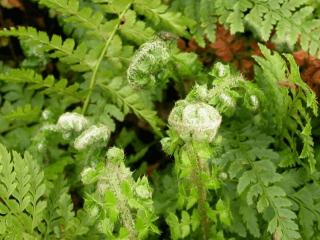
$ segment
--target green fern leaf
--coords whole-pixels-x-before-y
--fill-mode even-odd
[[[191,27],[195,24],[193,21],[181,15],[180,13],[168,11],[168,7],[162,4],[160,0],[152,0],[147,2],[143,0],[136,0],[134,3],[134,10],[139,14],[143,15],[151,21],[152,21],[155,26],[160,27],[160,25],[163,29],[167,29],[181,36],[189,37],[187,30],[186,32],[188,26]]]
[[[35,238],[39,237],[39,232],[41,229],[41,223],[43,220],[43,216],[46,205],[46,201],[42,199],[44,196],[46,190],[46,186],[44,184],[44,175],[35,161],[27,152],[23,159],[18,153],[14,152],[11,154],[7,151],[3,145],[0,145],[0,189],[2,201],[0,205],[2,216],[5,222],[5,228],[3,236],[7,235],[16,238],[24,239],[23,235]]]
[[[49,239],[49,237],[62,238],[69,239],[77,235],[82,235],[83,231],[79,221],[75,216],[73,209],[73,205],[70,197],[68,193],[68,189],[66,181],[59,177],[54,181],[48,197],[48,204],[46,213],[44,217],[46,224],[46,235]]]
[[[239,210],[243,220],[246,224],[247,227],[249,231],[254,237],[259,238],[261,235],[258,223],[257,213],[256,210],[250,207],[245,203],[242,203]]]
[[[136,12],[131,10],[129,10],[125,15],[125,23],[119,28],[121,35],[123,35],[126,39],[130,40],[139,45],[149,40],[151,40],[154,35],[154,30],[151,28],[146,26],[146,25],[143,21],[137,20]]]
[[[93,9],[89,7],[80,7],[80,0],[37,0],[39,4],[47,7],[58,12],[64,16],[63,21],[67,23],[73,23],[77,26],[83,27],[88,30],[87,35],[93,35],[102,39],[105,40],[107,39],[109,32],[104,30],[106,30],[106,27],[104,24],[104,17],[102,13]]]
[[[198,1],[192,0],[175,0],[172,4],[171,9],[175,11],[179,11],[183,13],[187,17],[194,20],[197,23],[196,26],[190,27],[191,32],[194,36],[200,46],[204,48],[205,44],[204,37],[206,37],[212,42],[215,40],[216,24],[218,21],[218,16],[216,12],[216,8],[215,4],[213,0],[202,0]]]
[[[29,83],[32,89],[39,89],[43,93],[48,95],[57,94],[71,98],[75,101],[79,101],[81,99],[81,95],[77,91],[80,85],[74,84],[67,87],[67,80],[63,79],[56,81],[52,75],[50,75],[43,79],[43,77],[39,74],[30,69],[9,69],[8,71],[0,74],[0,80],[12,83]]]
[[[26,105],[17,107],[15,110],[3,116],[5,119],[11,122],[14,121],[19,121],[30,122],[37,121],[40,115],[41,111],[42,110],[38,107],[33,107],[29,104]]]
[[[95,55],[93,50],[89,51],[87,46],[83,43],[76,47],[73,39],[67,39],[63,42],[61,37],[57,35],[53,35],[50,41],[47,33],[39,31],[31,27],[17,27],[19,28],[4,29],[0,31],[0,36],[12,36],[17,37],[22,40],[27,39],[29,40],[30,44],[38,45],[42,47],[42,51],[49,53],[49,56],[53,58],[59,58],[63,62],[67,64],[74,65],[70,68],[77,71],[85,71],[90,70],[93,66],[95,64],[90,61],[91,55]]]
[[[257,80],[258,85],[265,90],[265,93],[268,97],[269,111],[275,113],[274,118],[276,121],[274,125],[285,139],[287,140],[292,151],[296,151],[296,145],[299,140],[303,142],[303,150],[299,154],[301,159],[306,159],[312,172],[315,170],[315,162],[313,148],[313,140],[311,136],[311,130],[310,119],[312,115],[318,115],[318,109],[315,95],[312,91],[300,77],[299,70],[292,56],[286,55],[286,58],[289,63],[289,68],[286,62],[278,53],[271,54],[273,53],[265,47],[260,44],[260,48],[264,57],[254,57],[261,68]],[[290,84],[293,84],[293,87],[285,88],[281,86],[283,81]],[[295,158],[290,161],[285,164],[290,165],[297,163]],[[273,106],[278,104],[280,101],[282,106],[274,110]],[[274,69],[274,65],[280,66]],[[263,75],[264,79],[261,78]]]
[[[145,120],[153,129],[157,134],[162,135],[159,126],[163,125],[162,124],[162,120],[158,117],[156,112],[151,108],[150,103],[148,103],[148,99],[144,96],[136,91],[132,88],[126,84],[122,78],[118,77],[113,79],[109,82],[105,83],[97,83],[103,90],[107,91],[111,98],[114,104],[121,108],[125,114],[131,112],[140,118]]]

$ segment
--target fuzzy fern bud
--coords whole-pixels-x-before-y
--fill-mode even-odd
[[[170,58],[169,50],[165,42],[161,39],[157,39],[152,41],[144,43],[139,49],[134,56],[130,65],[127,71],[127,79],[130,85],[134,87],[140,87],[153,86],[156,81],[156,74],[162,71],[163,67],[167,64]]]
[[[70,136],[70,132],[80,132],[84,130],[88,125],[88,120],[82,115],[77,113],[73,113],[67,112],[60,116],[57,123],[57,127],[63,131],[65,135],[63,136],[68,137],[69,134]]]
[[[143,179],[138,179],[138,180],[135,187],[135,191],[136,195],[142,199],[148,199],[152,198],[152,191],[150,186],[146,177],[141,178]]]
[[[117,162],[121,162],[125,158],[124,151],[122,149],[115,147],[113,147],[108,150],[107,155],[108,160],[116,163]]]
[[[124,163],[125,156],[123,150],[116,147],[108,149],[107,156],[107,160],[105,166],[98,171],[91,169],[84,170],[82,174],[83,182],[88,176],[90,181],[92,178],[97,179],[97,184],[95,192],[95,200],[92,206],[89,207],[90,213],[94,212],[92,207],[99,207],[100,214],[96,215],[98,227],[100,231],[108,236],[107,239],[119,239],[114,235],[123,236],[121,239],[143,239],[150,232],[158,232],[157,228],[151,223],[156,219],[154,213],[151,188],[146,177],[144,177],[135,181],[129,168],[126,167]],[[118,234],[114,228],[115,225],[120,226]]]
[[[218,111],[213,107],[205,103],[198,102],[194,103],[190,103],[184,100],[182,100],[177,102],[169,117],[169,123],[171,127],[175,130],[184,141],[188,141],[192,140],[212,142],[214,140],[222,120],[222,118]]]
[[[86,130],[81,133],[75,140],[74,145],[75,149],[79,150],[83,150],[88,148],[89,147],[95,146],[103,144],[107,142],[110,136],[110,132],[109,128],[104,125],[92,125]]]
[[[224,93],[222,93],[219,97],[224,106],[226,106],[230,108],[234,108],[236,104],[235,100],[229,95]]]

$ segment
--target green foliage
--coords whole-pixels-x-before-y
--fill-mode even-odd
[[[79,89],[79,85],[75,83],[74,85],[67,86],[68,83],[66,79],[62,79],[57,82],[54,77],[50,75],[45,78],[44,79],[41,75],[30,69],[9,69],[8,71],[0,74],[0,79],[7,82],[12,83],[28,83],[30,88],[30,89],[34,89],[41,90],[41,94],[54,95],[56,94],[64,96],[69,97],[71,101],[75,102],[80,101],[81,97],[80,93],[76,91]]]
[[[262,236],[258,224],[257,213],[263,214],[264,219],[268,222],[267,229],[268,232],[283,239],[299,239],[298,226],[295,220],[297,216],[290,208],[293,204],[287,196],[284,190],[278,185],[281,180],[282,176],[276,172],[276,167],[275,162],[279,161],[279,155],[268,147],[274,140],[267,136],[248,128],[243,131],[241,137],[245,137],[248,133],[250,136],[250,140],[242,142],[238,148],[233,148],[233,153],[236,154],[238,159],[242,159],[242,161],[235,161],[231,162],[228,172],[231,179],[238,178],[237,191],[240,196],[240,198],[244,200],[243,205],[240,205],[240,212],[247,227],[250,234],[258,238]],[[252,141],[254,135],[257,139],[255,140],[260,142],[258,149]],[[231,160],[227,152],[225,161]],[[248,149],[246,152],[241,149]]]
[[[1,223],[1,235],[6,236],[12,239],[37,236],[37,232],[41,229],[41,223],[43,220],[43,213],[46,207],[46,201],[43,201],[42,198],[46,191],[46,187],[43,181],[44,175],[32,158],[29,154],[26,154],[24,158],[15,152],[12,153],[12,157],[7,151],[3,145],[0,146],[1,156],[1,201],[1,212],[2,216]]]
[[[2,144],[0,145],[1,171],[0,179],[1,187],[1,229],[0,234],[3,239],[51,239],[62,238],[67,239],[68,234],[72,236],[76,235],[76,220],[72,211],[72,206],[70,196],[68,196],[66,189],[61,181],[56,183],[54,188],[50,187],[51,183],[46,183],[44,173],[40,168],[38,162],[27,152],[24,157],[15,152],[9,153]]]
[[[309,179],[315,178],[316,164],[313,145],[311,118],[317,115],[317,105],[315,95],[301,79],[296,65],[290,55],[280,56],[277,52],[273,54],[263,46],[260,47],[264,56],[255,58],[259,65],[256,69],[256,82],[249,82],[225,65],[217,63],[209,74],[215,78],[206,85],[196,85],[187,96],[183,103],[178,101],[169,118],[169,137],[162,139],[163,149],[175,158],[175,164],[179,193],[175,212],[164,212],[173,239],[201,236],[205,239],[217,238],[226,239],[230,234],[237,239],[247,238],[267,239],[271,237],[278,239],[300,239],[305,235],[306,220],[299,220],[307,200],[313,205],[311,189],[306,190],[306,199],[301,201],[293,198],[301,187],[307,188]],[[195,113],[191,109],[194,105],[203,106],[207,104],[213,106],[223,115],[222,124],[216,137],[216,129],[204,125],[205,119],[209,119],[210,111],[199,107]],[[295,170],[288,170],[293,166],[298,167],[299,171],[309,175],[307,179],[303,179],[291,187],[286,185],[290,178],[299,180]],[[313,239],[316,235],[313,227],[307,230],[309,239]],[[204,137],[210,133],[214,135],[213,140]],[[287,81],[287,85],[280,85],[283,80]],[[196,128],[200,137],[191,129]],[[211,119],[209,123],[213,124],[217,119]],[[313,218],[309,224],[313,226],[313,221],[318,221]]]
[[[265,58],[255,57],[256,60],[261,68],[257,73],[257,82],[268,96],[268,104],[267,109],[269,110],[266,114],[266,119],[270,119],[270,113],[275,116],[271,118],[276,127],[275,131],[279,132],[279,136],[286,139],[294,154],[299,154],[299,158],[306,159],[312,172],[314,171],[316,162],[314,157],[313,148],[313,141],[311,137],[311,125],[310,120],[312,114],[317,116],[318,110],[315,94],[309,90],[308,86],[304,83],[299,74],[299,71],[295,62],[292,56],[287,55],[285,60],[280,55],[276,53],[273,56],[270,51],[261,46],[261,49]],[[300,153],[296,152],[297,146],[299,140],[302,141],[303,147]],[[283,166],[292,165],[296,164],[293,159],[289,162],[283,162]],[[272,112],[271,109],[280,102],[283,103]],[[289,83],[290,87],[280,87],[284,83]],[[277,64],[280,69],[274,69],[273,64]],[[290,63],[289,67],[286,66],[286,59]]]
[[[313,56],[319,52],[318,40],[319,40],[318,28],[319,24],[319,19],[313,17],[314,8],[310,5],[309,1],[298,1],[294,0],[280,1],[250,1],[244,0],[242,1],[235,1],[225,4],[220,5],[222,14],[221,19],[223,23],[227,24],[230,28],[232,33],[243,32],[246,24],[250,28],[252,28],[262,40],[266,41],[271,37],[272,30],[276,30],[275,41],[280,43],[284,43],[291,47],[293,47],[297,42],[300,37],[300,43],[303,49],[310,52]]]
[[[14,66],[7,61],[0,65],[0,239],[214,239],[271,239],[280,240],[303,239],[318,240],[320,232],[319,149],[317,145],[319,120],[316,96],[302,79],[292,56],[270,51],[263,45],[259,45],[262,55],[253,57],[256,63],[254,79],[249,81],[231,66],[217,62],[212,66],[204,66],[196,53],[180,51],[174,42],[180,37],[187,39],[193,37],[201,44],[205,45],[204,35],[213,42],[217,22],[224,24],[234,33],[250,30],[263,41],[272,39],[292,47],[298,43],[312,54],[319,52],[319,20],[314,16],[319,9],[317,1],[276,0],[272,1],[254,0],[225,1],[199,0],[146,1],[140,0],[36,0],[40,6],[48,9],[51,16],[57,19],[64,33],[52,34],[29,27],[18,27],[0,30],[0,37],[17,37],[25,58]]]
[[[202,36],[206,36],[212,43],[215,39],[216,24],[219,18],[216,12],[216,5],[217,7],[216,1],[208,0],[202,0],[198,1],[192,0],[174,0],[172,3],[172,9],[183,12],[187,16],[192,19],[194,19],[197,23],[197,27],[192,28],[192,33],[197,41],[202,47],[205,46],[205,42]]]
[[[30,83],[41,82],[43,86],[36,84],[38,88],[48,87],[48,91],[60,91],[64,90],[63,94],[68,96],[75,95],[78,101],[83,102],[83,113],[88,111],[95,116],[97,112],[90,108],[91,99],[102,94],[123,110],[123,114],[130,112],[147,121],[158,134],[161,121],[157,118],[152,105],[144,98],[145,94],[136,91],[127,86],[123,87],[121,78],[125,76],[127,63],[132,55],[132,48],[131,41],[139,44],[152,37],[153,32],[149,26],[150,31],[143,35],[135,34],[144,30],[148,27],[143,23],[135,20],[135,14],[145,15],[159,27],[161,26],[176,29],[178,33],[184,32],[183,18],[179,19],[180,15],[167,12],[165,6],[156,1],[156,5],[145,4],[138,2],[134,5],[134,11],[129,9],[131,5],[130,1],[118,3],[111,3],[107,5],[108,12],[116,13],[120,18],[106,19],[102,13],[104,5],[100,8],[94,4],[82,6],[78,1],[48,1],[38,1],[42,4],[60,13],[65,24],[72,24],[77,27],[77,31],[85,32],[81,40],[77,42],[71,38],[63,40],[60,36],[54,35],[50,37],[45,33],[29,27],[22,27],[1,31],[0,36],[16,36],[23,42],[28,41],[28,45],[37,47],[37,58],[44,55],[50,58],[56,59],[74,71],[83,73],[76,76],[77,82],[71,85],[63,79],[55,84],[52,76],[42,80],[38,74],[29,70],[8,70],[2,80],[23,83],[28,81],[21,79],[23,74],[27,74]],[[105,79],[117,79],[117,83],[100,86],[98,82],[105,82]],[[84,86],[89,86],[88,91],[84,92],[77,86],[85,80]],[[172,18],[178,21],[171,25]],[[126,19],[125,23],[121,24],[122,18]],[[147,96],[148,100],[152,100],[151,96]],[[122,91],[118,92],[120,87]]]
[[[319,29],[320,21],[316,10],[317,5],[313,1],[303,0],[274,0],[270,1],[258,0],[236,0],[226,1],[220,0],[216,1],[212,0],[189,0],[185,1],[179,0],[172,0],[173,9],[181,11],[187,16],[197,21],[200,27],[195,28],[194,33],[195,37],[200,45],[204,46],[205,42],[201,37],[206,36],[212,42],[215,36],[215,26],[218,22],[228,27],[232,34],[237,33],[242,33],[247,30],[252,31],[257,37],[263,41],[271,40],[280,45],[282,44],[291,49],[298,44],[306,51],[313,55],[319,54],[320,50],[319,40],[320,38]]]
[[[136,181],[132,178],[130,170],[124,166],[124,153],[119,148],[110,148],[107,153],[107,161],[105,166],[99,165],[96,169],[92,168],[85,168],[82,174],[82,181],[86,184],[96,184],[95,188],[87,192],[84,209],[94,221],[96,229],[109,239],[145,239],[151,233],[159,233],[159,231],[153,223],[156,219],[153,211],[152,200],[151,198],[152,194],[151,189],[146,178],[144,177]]]

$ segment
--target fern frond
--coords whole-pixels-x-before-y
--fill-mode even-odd
[[[311,134],[311,129],[310,120],[313,115],[317,116],[318,110],[317,103],[315,94],[306,84],[301,78],[298,68],[292,56],[286,55],[286,59],[283,58],[277,53],[272,54],[265,46],[259,45],[264,57],[254,57],[260,67],[259,71],[257,73],[257,83],[264,91],[268,100],[266,106],[269,112],[267,118],[276,120],[272,126],[275,126],[280,135],[287,140],[293,151],[296,151],[297,137],[303,144],[303,151],[299,154],[301,158],[306,158],[312,173],[315,169],[315,164],[313,148],[313,142]],[[291,84],[293,86],[288,88],[282,86],[283,82]],[[291,163],[296,163],[294,158]],[[275,109],[275,105],[279,105],[279,107]],[[286,61],[287,60],[289,63],[289,68]],[[278,104],[281,102],[281,106]],[[277,68],[274,67],[276,64]]]
[[[120,77],[112,79],[110,82],[104,83],[97,83],[104,91],[107,91],[115,105],[122,109],[125,114],[131,112],[140,118],[145,120],[153,128],[155,132],[161,135],[159,126],[163,124],[159,117],[158,117],[156,112],[151,108],[150,103],[148,103],[148,99],[144,96],[126,84],[124,80]]]
[[[113,104],[111,104],[106,101],[106,95],[100,92],[95,92],[89,107],[88,111],[88,115],[93,117],[96,121],[97,122],[104,124],[109,127],[110,130],[113,131],[116,129],[116,125],[115,120],[122,122],[124,120],[125,114],[120,108]]]
[[[320,47],[319,43],[320,37],[320,19],[316,18],[313,13],[315,9],[307,0],[298,1],[296,0],[274,1],[255,1],[251,0],[229,1],[221,1],[215,1],[220,17],[220,21],[231,29],[231,33],[244,32],[246,27],[252,28],[263,41],[268,41],[271,36],[272,30],[276,30],[276,34],[274,40],[279,43],[285,43],[292,48],[300,40],[300,44],[303,49],[313,55],[319,53]]]
[[[100,66],[101,65],[106,54],[107,54],[111,44],[116,35],[117,31],[118,31],[124,16],[131,6],[131,2],[127,3],[124,8],[118,15],[118,17],[119,17],[111,22],[116,23],[111,25],[114,27],[112,27],[110,35],[103,43],[103,47],[99,50],[98,54],[94,62],[94,66],[92,70],[92,75],[90,76],[88,94],[84,102],[82,110],[82,113],[85,114],[89,105],[91,96],[95,87],[97,80],[97,76]]]
[[[46,186],[44,183],[44,173],[39,167],[31,155],[27,154],[26,153],[24,157],[29,169],[30,179],[29,184],[30,182],[30,187],[29,191],[30,197],[30,203],[26,209],[28,213],[32,216],[32,222],[31,229],[35,229],[43,221],[44,215],[44,211],[47,205],[47,201],[43,199],[44,195],[46,191]],[[13,159],[15,157],[14,153],[13,155]],[[23,164],[21,167],[25,167]]]
[[[44,218],[47,225],[46,233],[45,233],[48,238],[50,237],[70,239],[76,235],[81,235],[84,230],[80,226],[80,222],[75,216],[73,209],[73,205],[70,197],[68,193],[68,188],[65,180],[63,180],[61,176],[52,183],[54,184],[51,189],[48,198],[48,204],[46,213]]]
[[[272,233],[274,237],[286,240],[295,239],[300,239],[301,237],[299,232],[299,228],[295,220],[297,217],[295,213],[291,210],[289,208],[292,204],[290,200],[287,200],[285,192],[281,188],[277,187],[270,187],[266,190],[270,197],[269,200],[273,207],[275,212],[275,216],[271,220],[268,225],[268,232]]]
[[[149,40],[151,40],[154,35],[154,30],[146,25],[144,22],[137,19],[137,15],[135,11],[129,10],[125,15],[125,23],[119,28],[120,34],[126,38],[127,39],[139,45]]]
[[[246,225],[248,230],[254,237],[258,238],[262,235],[261,234],[258,223],[258,217],[256,209],[253,208],[247,205],[247,204],[244,199],[244,201],[241,204],[239,210],[243,220]]]
[[[185,17],[180,14],[182,13],[174,12],[168,10],[168,6],[162,4],[160,0],[152,0],[147,2],[143,0],[136,0],[134,3],[134,10],[139,14],[144,16],[152,22],[155,26],[159,28],[160,26],[164,29],[167,29],[181,36],[190,37],[187,31],[187,27],[191,27],[194,25],[194,21]]]
[[[37,121],[40,115],[41,111],[40,107],[33,107],[29,104],[26,105],[17,107],[15,110],[9,113],[4,115],[3,117],[10,122],[15,121],[19,121],[30,122]]]
[[[318,187],[319,189],[319,183],[311,183],[313,184],[308,184],[298,191],[292,194],[291,196],[296,202],[299,206],[299,223],[301,227],[303,239],[316,239],[317,234],[318,230],[318,226],[320,219],[320,213],[318,208],[319,204],[320,197]]]
[[[42,199],[44,196],[46,190],[46,186],[44,184],[44,175],[35,161],[27,152],[23,158],[17,153],[13,151],[12,155],[7,151],[3,145],[0,145],[0,183],[1,201],[0,206],[2,217],[5,225],[2,228],[2,237],[9,236],[13,239],[22,239],[28,236],[30,238],[38,238],[41,231],[41,223],[43,220],[43,216],[46,205],[46,201]]]
[[[90,51],[84,42],[76,47],[74,40],[69,38],[63,41],[61,37],[57,35],[53,35],[50,39],[46,32],[38,31],[32,27],[19,27],[17,28],[4,29],[0,31],[0,36],[7,36],[5,37],[13,36],[18,38],[22,40],[27,39],[29,40],[29,44],[32,44],[41,46],[42,51],[47,52],[51,58],[56,58],[60,59],[64,63],[72,65],[73,70],[82,72],[89,70],[93,67],[94,61],[89,61],[95,58],[95,57],[91,55],[96,55],[94,50]]]
[[[191,29],[192,33],[197,41],[201,47],[204,47],[205,45],[204,37],[207,37],[209,41],[213,42],[215,40],[216,28],[216,24],[218,21],[218,16],[215,8],[215,4],[213,0],[175,0],[172,4],[172,9],[181,12],[186,16],[196,21],[198,26]]]
[[[200,35],[207,36],[209,40],[214,41],[216,23],[218,22],[227,26],[233,34],[241,32],[242,33],[249,29],[252,30],[257,37],[264,41],[268,41],[271,37],[274,42],[287,45],[292,49],[297,44],[312,55],[320,54],[320,20],[316,13],[316,6],[307,0],[283,0],[267,1],[245,0],[233,1],[215,0],[173,0],[172,6],[174,10],[179,10],[192,19],[196,20],[198,25],[194,34],[198,42],[203,47],[205,43]]]
[[[81,7],[80,0],[37,0],[40,5],[43,5],[51,9],[56,11],[64,17],[63,21],[67,23],[73,23],[77,26],[83,27],[88,30],[88,35],[92,35],[106,41],[110,32],[106,31],[108,28],[108,23],[106,23],[104,17],[102,13],[89,7]]]
[[[66,79],[62,79],[57,82],[54,77],[50,75],[45,78],[44,79],[41,75],[30,69],[10,69],[4,73],[0,73],[0,80],[12,83],[26,83],[30,84],[32,89],[39,89],[44,94],[52,95],[53,94],[57,94],[71,98],[75,101],[79,101],[81,98],[78,92],[79,85],[75,83],[74,85],[67,86],[68,83]]]
[[[82,173],[82,180],[86,185],[91,184],[96,185],[91,194],[87,196],[85,204],[85,210],[91,212],[91,216],[96,219],[96,228],[109,239],[115,239],[121,237],[125,239],[145,239],[149,232],[158,233],[158,229],[153,223],[156,219],[153,210],[153,203],[151,198],[152,194],[147,178],[144,177],[135,181],[129,169],[124,166],[124,154],[122,150],[114,147],[108,150],[107,155],[108,160],[104,166],[100,165],[98,169],[86,168]]]
[[[236,145],[230,142],[231,149],[226,146],[227,152],[222,157],[223,163],[228,165],[230,178],[235,180],[239,175],[237,187],[237,191],[240,197],[243,201],[240,206],[240,210],[242,217],[250,233],[256,237],[259,237],[259,229],[257,226],[257,214],[263,214],[263,218],[268,222],[268,232],[275,237],[281,236],[281,239],[299,239],[300,235],[298,226],[294,219],[298,218],[292,209],[292,202],[280,183],[282,179],[281,174],[277,173],[275,164],[278,160],[279,156],[276,152],[269,148],[273,140],[269,137],[260,133],[259,130],[252,128],[241,129],[237,130],[241,137],[246,140],[241,142],[237,141]],[[259,147],[256,146],[259,141]]]
[[[310,121],[309,119],[301,132],[301,136],[303,144],[303,148],[299,157],[303,159],[307,159],[309,163],[310,168],[313,173],[314,169],[315,171],[316,161],[314,154],[314,142],[312,136],[312,131],[311,133],[312,127]]]

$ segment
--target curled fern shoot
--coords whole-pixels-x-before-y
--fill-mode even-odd
[[[160,39],[155,39],[155,40],[142,44],[139,49],[135,54],[127,71],[127,79],[130,85],[134,87],[138,87],[142,88],[143,87],[154,86],[156,83],[156,75],[165,67],[169,60],[170,56],[169,50],[167,46],[166,42]]]

